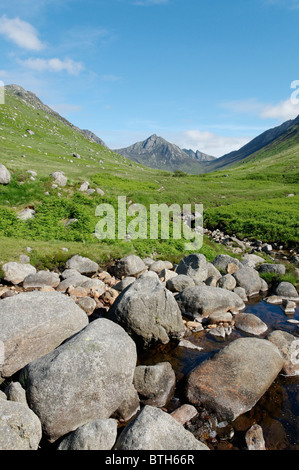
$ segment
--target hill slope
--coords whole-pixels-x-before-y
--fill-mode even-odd
[[[177,146],[154,134],[147,139],[141,142],[138,142],[126,148],[118,149],[114,150],[115,152],[128,158],[136,162],[152,168],[170,171],[183,171],[192,174],[201,174],[205,172],[204,162],[210,157],[204,154],[198,155],[191,151],[184,151]]]
[[[255,138],[247,144],[240,149],[236,151],[234,151],[206,164],[206,170],[209,172],[223,169],[236,164],[266,147],[270,144],[278,139],[285,134],[287,136],[290,129],[295,126],[299,123],[299,115],[296,119],[287,121],[281,125],[274,128],[266,131],[260,135]]]

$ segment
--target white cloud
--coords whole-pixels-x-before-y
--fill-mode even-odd
[[[283,122],[292,119],[296,118],[299,114],[299,91],[295,90],[290,98],[287,99],[276,104],[269,104],[260,102],[255,99],[239,100],[223,103],[222,106],[234,112],[235,113],[252,114],[262,119],[274,119]]]
[[[19,60],[20,64],[28,68],[39,72],[43,72],[47,71],[52,72],[60,72],[64,71],[71,75],[78,75],[84,68],[83,63],[74,61],[72,59],[68,58],[61,60],[57,58],[47,59],[38,58],[32,59],[34,58],[30,58],[26,60]]]
[[[38,51],[44,48],[44,44],[39,40],[37,30],[29,23],[22,20],[17,17],[12,19],[7,18],[6,14],[0,17],[0,34],[20,47],[29,50],[33,50]]]
[[[244,137],[224,136],[206,131],[201,131],[196,129],[194,130],[188,130],[183,132],[172,140],[180,147],[194,150],[199,150],[204,153],[217,157],[223,156],[223,155],[235,150],[238,150],[250,141],[253,137]]]

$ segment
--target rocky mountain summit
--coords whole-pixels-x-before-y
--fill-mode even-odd
[[[115,152],[136,162],[152,168],[160,169],[168,171],[182,171],[189,173],[200,174],[204,172],[204,162],[209,161],[214,158],[200,152],[186,151],[160,137],[154,134],[142,142],[138,142],[128,147],[114,150]]]

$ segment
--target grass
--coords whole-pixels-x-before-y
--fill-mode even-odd
[[[154,253],[157,257],[178,260],[184,255],[184,240],[137,240],[129,242],[116,240],[98,241],[93,234],[98,219],[95,215],[95,208],[102,203],[108,203],[117,208],[117,196],[126,196],[128,202],[143,204],[148,209],[151,204],[193,204],[204,204],[204,225],[212,229],[218,227],[242,237],[258,238],[271,243],[279,241],[287,246],[296,246],[298,242],[298,226],[299,214],[298,195],[288,199],[289,194],[296,194],[298,190],[298,162],[299,144],[296,134],[290,136],[289,142],[284,140],[255,155],[252,160],[246,159],[241,165],[224,171],[200,175],[188,175],[181,171],[168,172],[151,169],[130,161],[95,142],[91,142],[72,128],[41,110],[29,106],[17,97],[6,93],[6,105],[0,106],[0,128],[1,162],[9,169],[12,175],[12,182],[6,186],[0,185],[0,237],[1,261],[16,260],[28,245],[33,247],[32,259],[39,266],[53,266],[55,258],[58,264],[74,253],[82,254],[105,263],[129,253],[147,256]],[[68,184],[63,188],[53,189],[50,174],[57,170],[63,171],[68,178]],[[226,249],[210,242],[206,238],[202,250],[209,260]],[[78,190],[83,181],[89,181],[91,188],[100,188],[105,191],[105,196],[81,194]],[[36,212],[35,218],[26,222],[20,221],[16,214],[26,207],[32,207]],[[36,170],[37,176],[33,182],[27,170]],[[77,219],[76,223],[66,226],[68,219]],[[81,155],[80,160],[73,157],[74,151]],[[27,134],[26,129],[34,130],[34,135]],[[61,247],[69,248],[69,253],[62,252]]]

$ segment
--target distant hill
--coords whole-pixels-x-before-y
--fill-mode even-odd
[[[177,146],[154,134],[145,140],[134,144],[128,147],[114,150],[115,152],[140,164],[147,166],[151,168],[169,171],[183,171],[192,174],[201,174],[205,172],[205,163],[207,159],[214,158],[203,154],[200,159],[200,152],[198,155],[191,150],[186,152]]]
[[[270,144],[274,142],[285,134],[287,134],[291,128],[299,123],[299,116],[293,120],[289,120],[279,126],[268,130],[263,133],[255,138],[247,144],[240,149],[232,152],[221,157],[206,164],[206,171],[210,172],[224,169],[231,166],[243,161],[248,157],[265,148]]]
[[[193,150],[189,149],[183,149],[184,152],[189,155],[189,157],[200,162],[206,162],[216,160],[216,157],[208,155],[198,150],[195,153]]]

